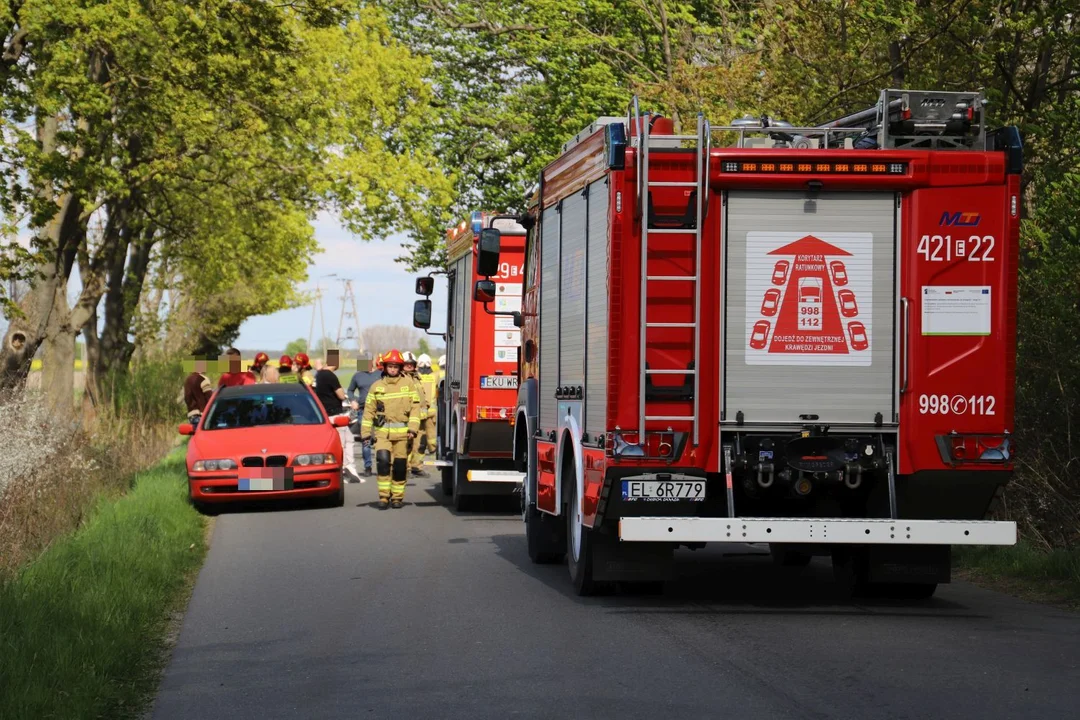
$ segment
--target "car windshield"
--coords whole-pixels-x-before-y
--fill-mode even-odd
[[[210,409],[202,429],[209,430],[245,428],[274,425],[316,425],[324,421],[321,413],[311,395],[294,393],[277,394],[270,390],[263,393],[217,399]]]

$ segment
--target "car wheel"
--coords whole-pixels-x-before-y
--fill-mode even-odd
[[[201,514],[207,516],[215,516],[218,514],[218,510],[213,505],[197,501],[192,500],[191,503],[194,509]]]
[[[328,503],[328,507],[343,507],[345,503],[345,484],[343,479],[336,494],[332,495]]]

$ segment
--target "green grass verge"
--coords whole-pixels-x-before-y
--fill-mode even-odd
[[[1046,552],[1021,542],[1014,546],[1003,547],[959,546],[954,548],[954,561],[957,569],[971,579],[1032,600],[1080,608],[1080,549],[1058,549]]]
[[[37,559],[0,587],[0,718],[110,718],[138,716],[154,692],[162,666],[169,615],[186,600],[188,588],[205,555],[204,520],[187,504],[183,449],[179,449],[154,468],[138,476],[134,488],[122,497],[102,501],[82,529],[56,542]]]

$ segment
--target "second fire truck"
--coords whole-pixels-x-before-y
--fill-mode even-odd
[[[526,239],[520,364],[514,452],[525,477],[522,507],[529,555],[535,563],[566,561],[576,591],[590,594],[618,581],[661,581],[669,575],[674,548],[712,543],[768,543],[780,564],[806,564],[814,554],[831,554],[836,575],[854,587],[873,587],[907,597],[926,597],[949,578],[952,544],[1014,544],[1016,524],[985,519],[1014,468],[1012,452],[1021,145],[1016,128],[987,129],[980,93],[885,90],[876,106],[822,126],[801,128],[760,118],[714,129],[700,116],[695,133],[677,134],[671,120],[632,109],[627,116],[600,119],[576,137],[542,173]],[[497,266],[500,232],[483,228],[477,244],[481,266]]]
[[[512,456],[514,423],[518,383],[519,330],[514,324],[514,313],[520,310],[523,285],[522,271],[525,229],[513,218],[475,211],[470,219],[447,231],[448,267],[448,296],[446,322],[447,361],[438,395],[436,466],[440,468],[444,496],[452,498],[456,509],[462,510],[477,496],[511,494],[520,488],[523,474],[514,470]],[[501,257],[491,269],[478,266],[476,243],[482,229],[493,229],[501,233]],[[434,278],[418,278],[416,290],[426,298],[417,301],[413,325],[427,330],[431,323],[431,300]]]

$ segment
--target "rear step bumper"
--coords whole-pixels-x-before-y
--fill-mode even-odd
[[[619,519],[619,538],[627,542],[668,542],[687,543],[710,542],[749,543],[868,544],[897,545],[1015,545],[1017,537],[1015,521],[912,520],[827,518],[696,518],[634,517]]]
[[[512,471],[493,470],[489,471],[481,470],[468,470],[466,479],[470,482],[489,482],[512,483],[519,484],[523,482],[525,475],[526,474]]]

